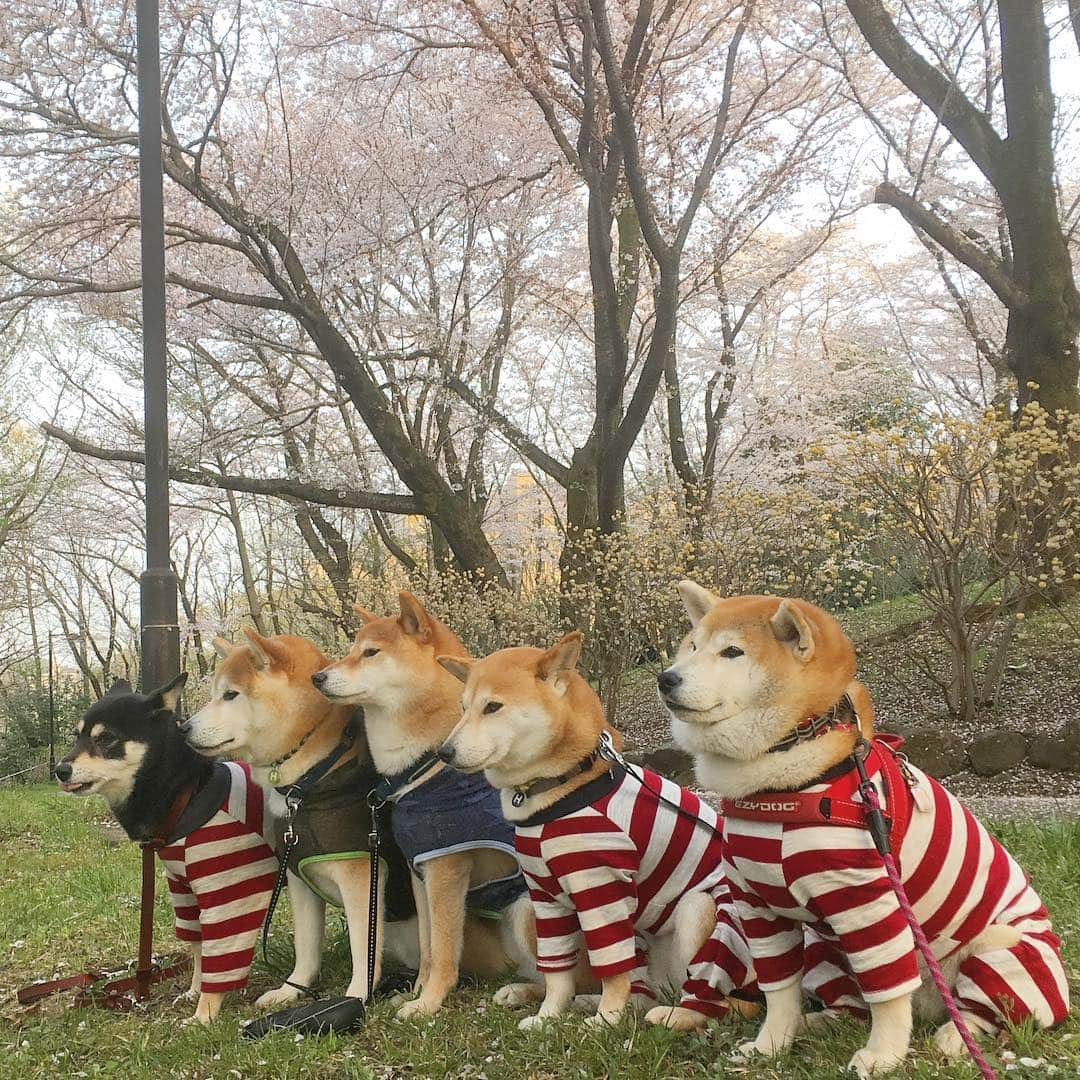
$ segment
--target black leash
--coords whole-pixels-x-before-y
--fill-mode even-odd
[[[722,832],[714,828],[701,818],[668,799],[660,791],[654,791],[645,783],[645,779],[619,752],[615,747],[610,732],[605,730],[601,734],[596,751],[596,755],[621,766],[634,780],[654,794],[658,800],[674,811],[681,817],[690,821],[697,827],[706,830],[711,836],[722,838]]]
[[[366,999],[371,1000],[375,983],[375,970],[378,953],[378,896],[380,868],[379,863],[379,817],[385,802],[377,796],[377,787],[368,795],[368,802],[371,818],[371,830],[369,834],[370,869],[367,957],[367,974]]]
[[[359,717],[354,713],[343,730],[341,738],[331,753],[311,767],[293,783],[274,789],[285,798],[287,811],[286,826],[283,836],[283,848],[276,878],[262,927],[261,948],[263,962],[273,973],[278,974],[276,966],[270,963],[268,955],[268,942],[272,919],[287,879],[288,866],[292,853],[300,839],[295,820],[305,798],[354,745],[362,718],[362,712]],[[312,987],[293,982],[287,978],[282,978],[283,983],[318,1001],[318,994]]]

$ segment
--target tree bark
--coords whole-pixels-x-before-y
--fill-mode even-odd
[[[909,223],[979,275],[1008,309],[1005,358],[1018,383],[1018,405],[1036,402],[1051,414],[1080,412],[1077,382],[1080,372],[1080,298],[1059,213],[1056,190],[1053,128],[1054,98],[1051,84],[1049,38],[1043,4],[1025,0],[998,0],[1001,70],[1008,135],[1002,139],[986,114],[966,97],[952,76],[930,63],[905,39],[880,0],[846,0],[848,8],[868,44],[889,69],[942,122],[997,193],[1007,221],[1011,258],[997,256],[991,244],[948,222],[940,213],[888,183],[878,186],[875,200],[896,207]]]

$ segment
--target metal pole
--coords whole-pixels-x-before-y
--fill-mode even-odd
[[[157,0],[136,0],[139,134],[145,449],[146,569],[140,578],[141,606],[141,682],[144,693],[163,684],[179,672],[179,634],[177,622],[177,582],[170,565],[169,522],[167,398],[167,362],[165,328],[165,254],[161,134],[161,87],[159,48],[159,16]]]
[[[48,637],[48,667],[49,689],[49,778],[52,779],[55,775],[56,762],[55,757],[55,707],[54,684],[54,659],[53,632],[50,631]]]

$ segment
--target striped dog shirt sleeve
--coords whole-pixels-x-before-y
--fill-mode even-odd
[[[630,837],[603,816],[559,820],[545,825],[540,841],[540,859],[547,870],[547,900],[542,897],[538,913],[538,938],[543,937],[542,955],[546,966],[540,970],[563,970],[572,966],[579,939],[569,932],[574,922],[583,936],[590,966],[599,979],[633,970],[636,965],[635,920],[638,904],[635,877],[639,867],[639,855]]]
[[[166,869],[165,874],[170,900],[174,911],[175,933],[178,940],[192,943],[201,941],[200,917],[198,903],[187,883]]]

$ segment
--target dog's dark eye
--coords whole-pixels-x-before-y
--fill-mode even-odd
[[[501,702],[489,701],[484,707],[483,712],[486,716],[492,714],[498,711],[503,707]]]
[[[696,652],[696,645],[693,641],[689,641],[689,648],[691,652]]]
[[[362,653],[362,657],[373,657],[381,651],[377,648],[371,647],[366,649]]]
[[[106,757],[111,758],[121,756],[122,752],[122,741],[116,736],[110,733],[103,733],[94,741],[99,752]]]
[[[239,692],[234,690],[230,690],[223,693],[222,697],[224,701],[229,701],[233,700],[239,696]]]
[[[744,655],[744,651],[736,646],[729,646],[722,650],[720,654],[722,657],[732,659]]]

